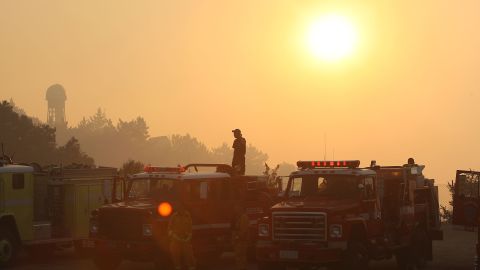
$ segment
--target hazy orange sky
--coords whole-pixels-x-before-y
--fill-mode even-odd
[[[68,97],[66,114],[70,125],[75,125],[84,116],[92,115],[99,106],[112,118],[128,120],[140,115],[148,121],[151,136],[190,133],[211,146],[232,141],[232,128],[241,128],[248,141],[268,153],[273,162],[294,162],[299,159],[323,159],[326,133],[328,158],[335,152],[335,158],[361,159],[365,166],[374,158],[381,164],[401,164],[410,156],[427,165],[427,174],[444,182],[453,178],[455,168],[480,169],[479,152],[480,125],[476,123],[480,110],[480,1],[423,0],[419,1],[223,1],[137,1],[119,0],[46,1],[0,0],[0,99],[12,99],[28,113],[46,119],[45,89],[56,82],[66,87]],[[331,12],[347,17],[358,28],[359,44],[352,56],[336,63],[326,63],[313,57],[308,50],[305,37],[309,25],[318,17]]]

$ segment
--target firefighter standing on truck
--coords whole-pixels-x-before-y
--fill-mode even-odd
[[[246,146],[246,142],[245,138],[242,137],[242,134],[240,129],[236,129],[231,131],[233,132],[235,139],[232,147],[234,150],[232,162],[232,166],[236,172],[236,173],[240,175],[244,175],[245,173],[245,162]]]
[[[170,241],[170,249],[171,253],[172,261],[176,270],[182,269],[182,260],[188,268],[188,270],[195,270],[195,260],[191,243],[192,233],[192,220],[190,214],[182,203],[179,203],[177,207],[177,212],[174,213],[171,218],[168,225],[168,233]]]
[[[249,219],[242,205],[236,203],[235,208],[235,215],[234,219],[232,223],[232,243],[235,255],[236,264],[237,270],[247,270],[247,254],[249,235]]]

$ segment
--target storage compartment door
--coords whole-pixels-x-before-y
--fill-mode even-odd
[[[89,185],[78,185],[74,188],[76,189],[75,195],[76,199],[75,208],[75,224],[74,222],[75,229],[73,230],[75,233],[74,238],[83,238],[88,237],[89,231],[89,218],[90,214],[89,207]]]
[[[88,214],[88,218],[90,217],[90,213],[104,204],[105,197],[104,196],[101,183],[98,184],[90,185],[89,186],[89,192],[88,197],[89,195]]]

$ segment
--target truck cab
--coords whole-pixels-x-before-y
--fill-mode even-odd
[[[91,239],[95,241],[96,254],[94,261],[97,267],[101,269],[115,269],[122,260],[145,261],[152,261],[160,268],[165,267],[169,262],[169,257],[167,228],[169,219],[180,203],[190,212],[193,223],[193,231],[192,246],[197,257],[204,261],[216,258],[231,247],[231,227],[234,216],[233,210],[236,203],[244,206],[251,222],[252,235],[256,234],[256,221],[267,212],[273,203],[274,197],[267,187],[266,177],[260,176],[239,176],[234,174],[233,170],[229,165],[219,164],[193,164],[183,167],[157,167],[147,166],[144,172],[129,176],[125,181],[126,191],[124,201],[103,206],[93,212],[91,222]],[[209,167],[214,171],[205,171]]]
[[[116,168],[73,168],[57,167],[44,171],[36,163],[31,166],[15,164],[9,159],[3,158],[0,162],[0,268],[12,264],[19,251],[23,249],[30,251],[33,255],[47,259],[49,253],[58,248],[74,246],[81,249],[83,240],[88,240],[89,232],[89,215],[90,211],[100,206],[111,196],[109,188],[116,173]]]
[[[269,215],[261,219],[258,226],[258,237],[256,253],[260,269],[281,269],[291,264],[313,266],[340,266],[346,269],[365,269],[370,260],[388,259],[397,254],[402,266],[413,261],[411,254],[405,254],[407,249],[412,247],[413,233],[422,225],[422,234],[422,259],[427,259],[432,256],[427,256],[432,247],[428,245],[432,221],[425,221],[425,213],[430,214],[430,209],[438,209],[438,204],[430,206],[429,202],[421,201],[422,195],[419,190],[424,189],[426,181],[421,173],[411,174],[411,168],[407,166],[380,167],[375,164],[366,168],[359,168],[359,160],[344,161],[297,161],[298,170],[291,173],[283,201],[273,206]],[[421,220],[428,224],[421,225]],[[418,166],[414,166],[418,172]],[[431,215],[432,220],[435,216]]]
[[[22,241],[30,241],[34,239],[33,229],[33,168],[29,166],[6,164],[1,164],[0,167],[0,267],[9,265],[14,259],[17,254]]]

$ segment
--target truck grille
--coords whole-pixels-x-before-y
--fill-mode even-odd
[[[99,217],[98,221],[99,225],[99,235],[104,238],[112,240],[142,240],[142,225],[145,218],[143,214],[139,212],[133,211],[126,211],[122,209],[110,209],[106,211],[101,211]]]
[[[326,231],[327,219],[325,213],[317,212],[301,212],[303,213],[295,212],[275,212],[272,214],[273,220],[273,240],[294,241],[326,241],[326,237],[327,229]]]

